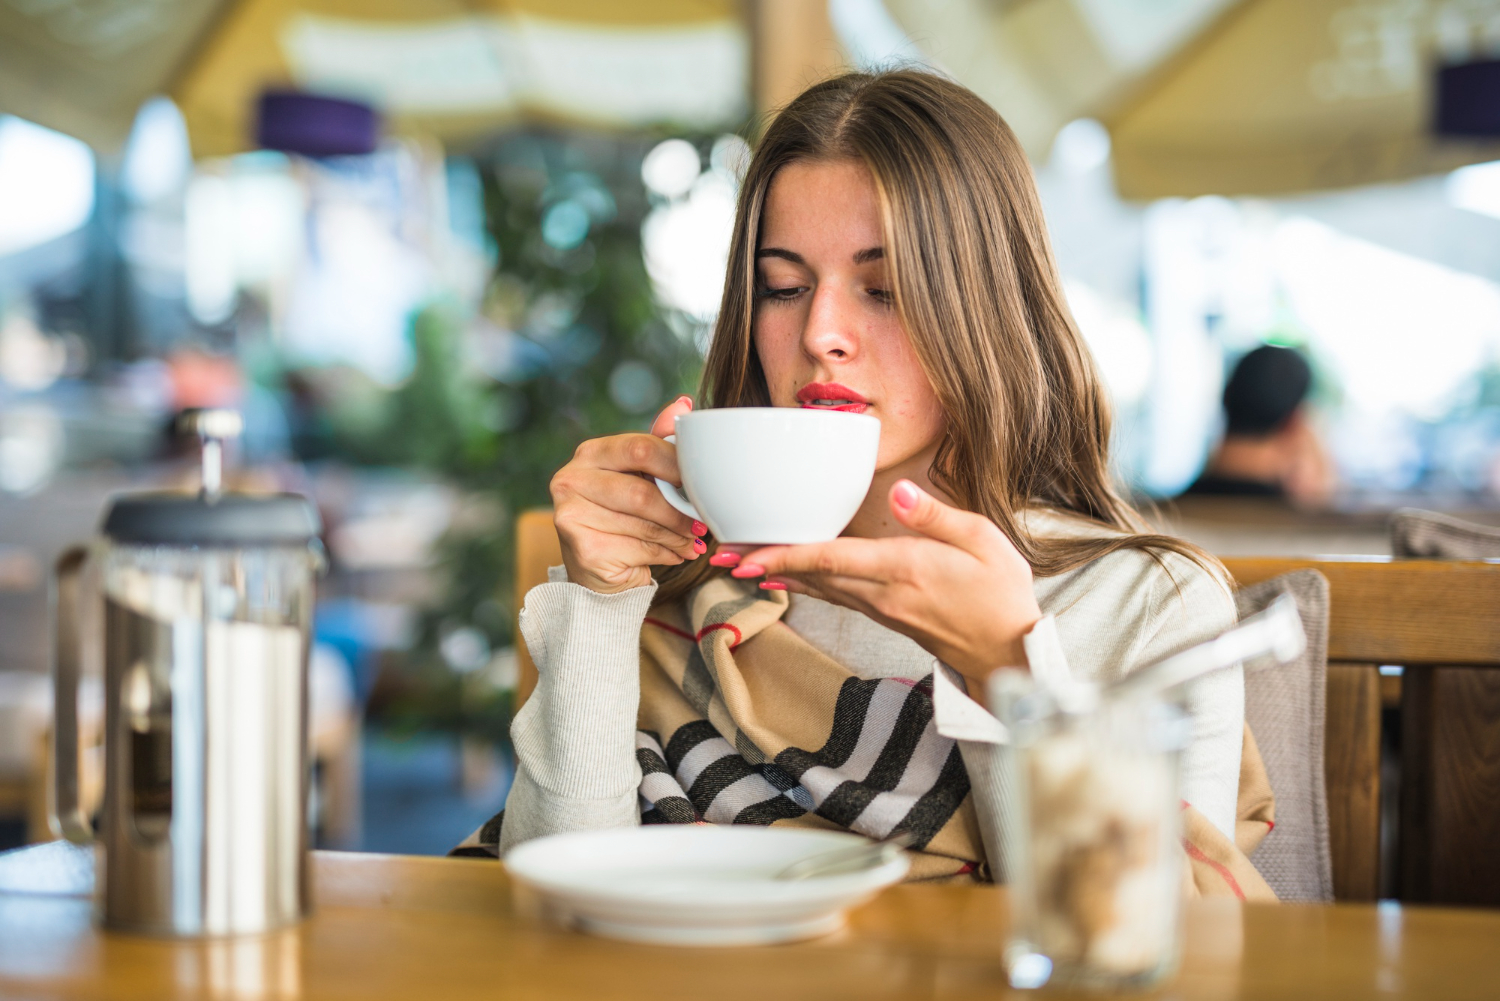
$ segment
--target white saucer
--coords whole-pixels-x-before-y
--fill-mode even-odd
[[[849,874],[795,881],[776,881],[773,875],[802,858],[862,843],[866,839],[840,832],[741,825],[654,825],[641,827],[567,833],[527,842],[510,852],[504,862],[514,879],[536,890],[555,913],[584,931],[629,941],[702,946],[765,944],[798,940],[832,932],[843,925],[845,910],[902,879],[910,864],[904,855],[876,868]]]

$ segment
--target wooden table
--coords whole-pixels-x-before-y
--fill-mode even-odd
[[[820,940],[788,946],[736,949],[689,949],[631,945],[596,939],[540,923],[514,898],[503,866],[492,861],[319,853],[313,862],[319,905],[316,915],[297,929],[260,937],[212,942],[173,942],[103,934],[91,927],[89,902],[82,897],[0,894],[0,998],[162,999],[166,998],[495,999],[701,998],[776,1001],[786,998],[987,998],[1007,996],[1001,965],[1003,889],[901,885],[854,912],[846,930]],[[1161,996],[1192,999],[1360,997],[1493,998],[1500,994],[1500,912],[1369,905],[1246,906],[1214,899],[1189,906],[1184,968]]]

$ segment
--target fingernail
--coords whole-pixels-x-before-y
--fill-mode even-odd
[[[708,559],[711,565],[719,567],[733,567],[738,565],[741,558],[739,554],[728,552],[719,552]]]
[[[694,520],[692,523],[692,534],[695,536],[702,536],[708,533],[708,527],[700,521]]]
[[[893,489],[893,499],[896,505],[907,512],[914,509],[920,499],[920,495],[916,486],[908,480],[900,480]]]
[[[787,589],[785,584],[777,581],[764,581],[759,584],[759,588],[765,590],[773,590],[784,591]]]
[[[706,543],[700,538],[695,538],[693,541],[693,547],[696,552],[700,554],[705,553],[707,549]]]
[[[690,410],[694,404],[690,396],[684,395],[679,397],[676,402],[681,403],[686,403]]]
[[[761,576],[765,575],[766,570],[763,566],[753,563],[745,563],[740,565],[735,569],[731,571],[731,576],[738,578],[748,578]]]

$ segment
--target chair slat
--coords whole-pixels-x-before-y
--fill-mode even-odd
[[[1456,665],[1500,668],[1500,561],[1439,561],[1325,557],[1313,558],[1236,557],[1223,562],[1240,585],[1250,585],[1297,569],[1316,568],[1330,580],[1329,660],[1404,665]]]
[[[1401,899],[1410,901],[1500,907],[1500,797],[1500,672],[1460,668],[1438,668],[1409,673],[1403,680],[1400,821],[1398,845]]]
[[[1372,901],[1378,898],[1380,842],[1380,679],[1375,664],[1329,664],[1327,679],[1325,747],[1325,773],[1335,900],[1342,901]]]
[[[529,697],[537,683],[537,670],[519,630],[519,610],[528,591],[533,587],[546,582],[548,568],[562,563],[560,543],[557,536],[550,508],[526,510],[517,518],[516,575],[515,598],[517,613],[516,645],[518,662],[518,676],[515,706],[517,712]]]

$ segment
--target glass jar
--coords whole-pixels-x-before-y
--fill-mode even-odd
[[[1012,921],[1005,963],[1013,987],[1032,988],[1048,983],[1097,988],[1142,988],[1159,982],[1175,971],[1181,946],[1181,911],[1185,866],[1180,832],[1179,759],[1191,731],[1181,709],[1154,699],[1108,702],[1084,712],[1059,712],[1043,692],[1018,699],[998,699],[1014,741],[1003,757],[1007,775],[1004,844]]]

